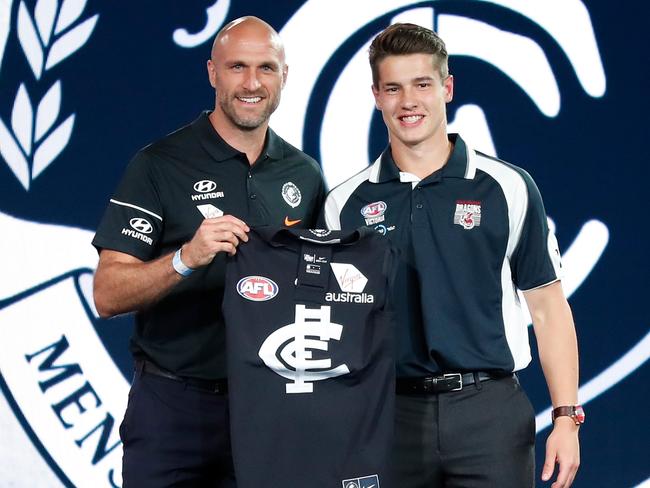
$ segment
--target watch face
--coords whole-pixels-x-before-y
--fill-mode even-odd
[[[582,406],[576,406],[574,410],[574,418],[577,424],[583,424],[585,420],[585,414],[584,410]]]

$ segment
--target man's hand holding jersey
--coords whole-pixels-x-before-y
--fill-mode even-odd
[[[247,233],[250,229],[243,221],[231,215],[226,215],[221,217],[204,219],[201,224],[190,241],[182,246],[182,251],[181,251],[183,263],[190,268],[195,269],[209,264],[218,252],[226,252],[230,255],[234,255],[240,242],[246,242],[248,239]]]
[[[183,278],[174,268],[172,264],[174,252],[165,255],[150,261],[144,261],[129,254],[104,248],[100,254],[99,262],[95,276],[94,297],[97,310],[101,317],[107,317],[139,310],[148,306],[161,298]],[[201,224],[190,241],[184,244],[181,249],[181,258],[184,265],[193,270],[209,264],[219,252],[225,252],[232,256],[240,242],[248,240],[247,232],[251,229],[243,222],[230,214],[219,217],[205,219]]]

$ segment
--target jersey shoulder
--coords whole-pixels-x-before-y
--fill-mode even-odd
[[[482,171],[498,181],[502,185],[508,183],[505,188],[512,187],[521,187],[522,185],[528,189],[531,186],[536,187],[534,180],[528,172],[521,167],[493,156],[488,155],[479,151],[474,151],[476,156],[475,159],[475,165],[477,169]]]
[[[316,160],[303,151],[297,148],[282,138],[269,128],[269,132],[270,136],[276,139],[275,143],[279,145],[282,149],[283,159],[303,164],[312,171],[321,175],[321,168]]]
[[[331,190],[326,197],[323,212],[324,222],[328,229],[334,230],[341,229],[341,216],[346,204],[359,188],[372,180],[374,174],[375,177],[379,167],[379,160],[373,164],[362,170]]]

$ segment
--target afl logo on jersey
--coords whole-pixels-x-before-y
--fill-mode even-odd
[[[258,302],[271,300],[273,298],[278,294],[279,288],[275,282],[265,277],[259,276],[249,276],[241,279],[237,284],[237,292],[245,299]]]
[[[371,225],[376,224],[385,220],[384,214],[387,208],[387,204],[383,201],[379,201],[366,204],[360,211],[366,222],[366,225]]]
[[[137,231],[146,234],[152,233],[153,229],[152,225],[144,218],[134,218],[129,221],[131,227]]]

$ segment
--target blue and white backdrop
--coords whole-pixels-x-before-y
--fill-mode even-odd
[[[650,487],[649,448],[650,318],[647,305],[649,285],[647,209],[649,80],[647,21],[650,8],[645,2],[627,2],[618,6],[606,0],[499,0],[429,1],[385,0],[197,1],[109,2],[78,0],[0,0],[0,445],[0,487],[121,486],[118,427],[125,408],[131,364],[126,348],[132,319],[98,320],[91,298],[91,280],[98,259],[90,241],[103,209],[128,160],[139,147],[187,122],[214,102],[204,67],[214,34],[226,21],[248,13],[260,16],[278,28],[286,44],[290,72],[280,108],[271,121],[277,132],[321,161],[330,187],[369,164],[387,143],[385,129],[372,101],[366,55],[369,40],[391,21],[409,21],[435,28],[448,43],[456,93],[448,112],[452,129],[462,131],[476,147],[527,168],[537,181],[564,254],[565,288],[574,311],[581,348],[581,400],[588,410],[588,421],[581,431],[583,464],[576,485],[580,487]],[[549,401],[539,366],[535,363],[521,375],[538,413],[538,466],[549,429]]]

